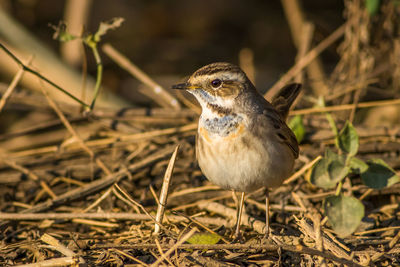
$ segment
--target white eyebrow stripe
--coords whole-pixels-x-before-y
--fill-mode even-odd
[[[205,75],[209,80],[210,81],[217,79],[221,79],[223,81],[229,80],[230,81],[244,81],[244,77],[239,73],[235,72],[220,72],[208,76],[208,77]],[[201,76],[197,78],[199,78],[204,79],[204,76]],[[199,79],[195,79],[197,80]]]

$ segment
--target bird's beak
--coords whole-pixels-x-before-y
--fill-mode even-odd
[[[184,83],[177,84],[172,86],[172,89],[185,90],[192,90],[197,88],[196,86],[189,84],[191,83],[186,82]]]

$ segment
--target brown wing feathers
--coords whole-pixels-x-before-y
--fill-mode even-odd
[[[275,108],[276,109],[283,120],[286,120],[290,108],[294,101],[297,97],[300,92],[301,88],[301,84],[295,83],[284,86],[277,95],[273,98],[271,103]]]

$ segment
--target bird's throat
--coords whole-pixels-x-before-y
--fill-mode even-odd
[[[210,110],[203,110],[202,114],[199,121],[199,127],[205,129],[211,135],[216,135],[221,137],[225,137],[237,131],[243,120],[243,118],[237,114],[233,113],[226,114],[222,114],[218,112],[214,112]]]

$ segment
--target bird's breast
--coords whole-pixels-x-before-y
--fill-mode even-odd
[[[274,142],[270,137],[270,129],[260,125],[257,127],[263,127],[262,134],[258,134],[258,131],[254,132],[252,128],[248,126],[246,117],[235,116],[228,118],[217,118],[217,120],[208,120],[204,117],[200,119],[196,144],[196,155],[201,169],[203,173],[209,180],[223,188],[246,192],[250,192],[263,186],[272,187],[279,186],[292,170],[294,160],[288,148],[279,142]]]
[[[242,134],[245,129],[245,126],[243,117],[236,114],[229,114],[231,115],[208,117],[201,117],[199,123],[199,134],[207,141],[211,143],[215,141],[223,139],[224,141],[228,141],[234,139]]]

